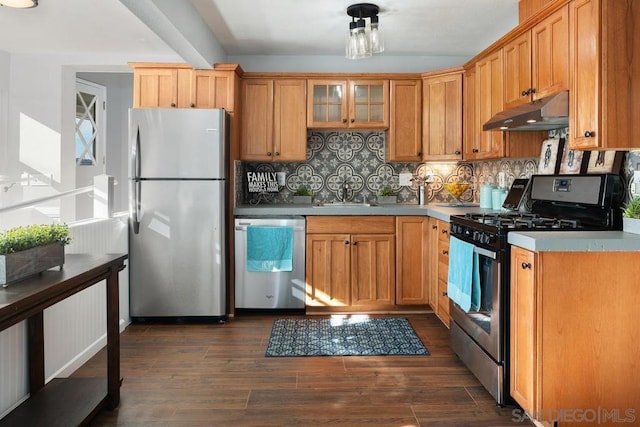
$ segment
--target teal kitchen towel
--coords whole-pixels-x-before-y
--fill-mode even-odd
[[[247,226],[247,271],[255,272],[292,271],[293,228],[290,226]]]
[[[478,256],[474,251],[474,246],[468,243],[451,236],[450,239],[449,258],[448,281],[448,296],[453,302],[457,304],[467,313],[472,307],[477,311],[480,307],[480,284],[478,264]]]

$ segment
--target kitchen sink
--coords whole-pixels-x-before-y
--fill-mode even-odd
[[[313,207],[348,207],[366,207],[377,206],[370,203],[356,202],[330,202],[328,203],[324,203],[314,204]]]

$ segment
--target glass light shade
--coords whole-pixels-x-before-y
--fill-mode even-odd
[[[357,35],[356,37],[357,32],[356,23],[354,22],[350,22],[350,28],[349,33],[345,42],[345,55],[347,59],[355,59],[356,52],[357,48]]]
[[[370,33],[371,49],[373,53],[380,53],[384,51],[384,41],[382,33],[380,27],[378,17],[377,15],[371,18]]]
[[[354,57],[356,59],[368,57],[372,56],[370,41],[365,28],[365,22],[362,18],[357,21],[356,38],[356,51]]]
[[[11,7],[16,8],[29,8],[36,7],[38,4],[38,0],[0,0],[0,5],[3,6]]]

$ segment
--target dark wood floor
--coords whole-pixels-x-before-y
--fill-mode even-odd
[[[245,314],[230,320],[225,324],[155,325],[131,324],[121,336],[121,371],[123,378],[120,407],[112,412],[104,410],[92,421],[92,426],[357,426],[489,426],[532,425],[513,421],[513,407],[500,408],[448,347],[448,331],[433,314],[405,315],[431,354],[427,356],[318,357],[268,358],[264,356],[273,320],[281,316]],[[73,375],[87,377],[103,375],[106,357],[103,350]]]

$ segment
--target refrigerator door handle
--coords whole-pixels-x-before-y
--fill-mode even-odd
[[[133,203],[132,222],[134,234],[139,234],[140,223],[139,220],[139,214],[141,201],[140,198],[141,194],[140,171],[140,131],[138,127],[136,134],[136,139],[131,158],[132,178],[132,195]]]

